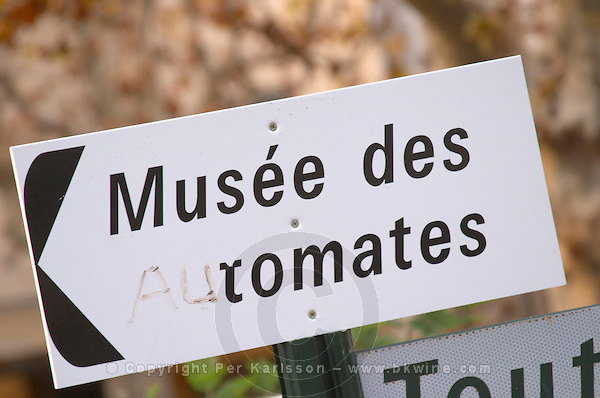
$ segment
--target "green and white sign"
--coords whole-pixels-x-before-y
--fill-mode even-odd
[[[446,397],[450,398],[533,397],[550,398],[554,397],[587,398],[597,397],[600,392],[600,305],[563,312],[400,344],[357,353],[357,370],[360,374],[365,398],[433,398]]]

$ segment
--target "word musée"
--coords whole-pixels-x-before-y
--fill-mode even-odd
[[[110,235],[119,234],[118,215],[118,195],[120,190],[130,227],[132,232],[141,229],[143,219],[149,200],[151,191],[154,186],[154,227],[162,226],[164,209],[163,166],[148,168],[138,209],[135,213],[124,173],[110,175]],[[266,189],[284,186],[284,176],[281,167],[274,163],[267,163],[258,168],[254,176],[253,187],[254,198],[258,204],[264,207],[274,206],[281,201],[284,193],[283,189],[265,193]],[[316,197],[322,192],[324,183],[318,182],[307,188],[304,183],[324,178],[324,169],[321,160],[315,156],[305,156],[297,162],[293,175],[295,190],[298,196],[304,199],[312,199]],[[185,202],[186,180],[180,180],[176,182],[176,208],[179,219],[184,222],[188,222],[194,219],[201,219],[206,217],[206,176],[201,176],[196,178],[196,202],[192,211],[187,211]],[[243,192],[232,184],[243,179],[242,174],[237,170],[228,170],[218,175],[217,184],[220,191],[234,199],[234,203],[229,205],[223,201],[217,203],[218,210],[224,214],[231,214],[241,210],[245,200]],[[267,160],[272,160],[278,145],[272,145],[269,149]]]
[[[154,227],[162,226],[164,217],[164,195],[163,166],[148,168],[139,204],[135,212],[124,173],[110,174],[110,235],[119,234],[119,191],[127,215],[131,231],[140,231],[152,190],[154,190]],[[374,187],[394,182],[394,133],[392,123],[384,126],[384,143],[372,143],[366,148],[363,158],[363,175],[367,183]],[[253,175],[253,197],[260,206],[269,207],[277,205],[284,197],[284,172],[281,167],[272,161],[278,145],[271,145],[265,158],[268,162],[259,167]],[[325,168],[320,158],[312,154],[301,158],[297,163],[292,174],[294,190],[301,199],[309,200],[317,198],[324,190]],[[434,167],[434,143],[426,135],[418,135],[409,139],[404,148],[404,168],[408,176],[419,180],[429,175]],[[196,201],[191,212],[186,203],[186,180],[178,180],[175,184],[175,199],[177,215],[182,222],[189,222],[195,219],[204,219],[207,215],[207,176],[200,176],[195,179]],[[222,214],[232,214],[241,210],[247,197],[235,184],[245,178],[240,171],[233,169],[222,172],[217,178],[216,184],[220,192],[226,195],[226,199],[215,204]],[[470,156],[467,148],[455,142],[469,138],[467,132],[461,128],[455,128],[448,131],[443,138],[444,147],[450,156],[461,158],[455,163],[449,157],[443,160],[443,166],[447,171],[456,172],[464,169],[469,163]],[[373,168],[374,159],[377,154],[383,156],[384,166],[381,175],[377,176]]]

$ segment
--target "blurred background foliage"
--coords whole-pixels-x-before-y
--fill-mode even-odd
[[[218,359],[211,358],[186,364],[186,371],[181,371],[187,384],[195,391],[208,398],[234,398],[272,396],[280,393],[280,388],[271,348],[264,348],[226,356]],[[447,332],[466,328],[476,325],[479,317],[470,311],[475,305],[425,314],[406,319],[402,319],[356,328],[352,330],[353,337],[356,350],[365,350]],[[227,372],[227,366],[233,366],[234,372]],[[236,371],[239,364],[240,372]]]
[[[600,295],[600,103],[600,1],[594,0],[183,0],[0,0],[0,283],[0,396],[81,396],[83,389],[51,391],[41,323],[7,148],[12,145],[141,123],[360,84],[515,54],[522,54],[568,286],[354,330],[357,347],[366,348],[453,330],[598,303]],[[269,348],[216,360],[244,365],[243,377],[220,373],[156,378],[138,374],[87,386],[86,396],[133,396],[257,396],[276,389],[273,375],[248,373],[247,368],[256,361],[272,361]]]

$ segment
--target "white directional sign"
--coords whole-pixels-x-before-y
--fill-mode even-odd
[[[446,397],[451,398],[532,397],[551,398],[555,397],[584,398],[599,397],[600,390],[600,306],[585,308],[553,314],[385,347],[380,347],[374,350],[358,352],[356,370],[360,375],[365,398],[421,398]]]
[[[188,117],[14,147],[11,152],[33,263],[55,383],[61,387],[143,370],[397,318],[557,286],[565,282],[521,61],[519,56],[432,73]]]

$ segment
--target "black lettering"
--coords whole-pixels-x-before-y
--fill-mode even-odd
[[[149,199],[152,186],[154,186],[154,227],[163,225],[163,166],[159,166],[148,169],[139,205],[135,215],[124,173],[115,174],[110,176],[110,235],[118,234],[119,230],[118,223],[119,219],[118,214],[118,192],[120,189],[131,230],[134,231],[141,229],[143,219]]]
[[[191,212],[187,212],[185,204],[185,180],[176,181],[176,204],[178,216],[183,222],[189,222],[195,218],[200,219],[206,217],[206,176],[197,177],[197,195],[196,204],[194,208]]]
[[[390,231],[389,236],[395,238],[395,257],[396,265],[401,269],[407,269],[411,268],[411,261],[404,260],[404,236],[411,233],[411,227],[404,227],[404,219],[402,218],[395,222],[395,229]]]
[[[467,132],[461,128],[454,128],[446,133],[444,137],[444,145],[448,150],[461,156],[461,161],[457,164],[453,164],[450,159],[444,160],[444,164],[447,170],[452,171],[459,171],[465,168],[469,164],[470,156],[468,150],[464,147],[453,142],[452,141],[452,137],[456,135],[461,139],[465,139],[468,138]]]
[[[511,398],[524,398],[524,369],[522,368],[511,370]]]
[[[553,372],[552,363],[545,363],[540,365],[540,398],[554,398],[553,377]],[[511,370],[511,398],[525,398],[524,377],[524,369],[522,368]]]
[[[433,168],[433,162],[429,162],[425,163],[420,171],[417,171],[414,167],[414,162],[418,160],[430,158],[434,156],[434,151],[432,141],[426,136],[420,135],[414,137],[409,140],[405,148],[404,157],[404,163],[407,173],[414,178],[422,178],[427,176]],[[415,152],[415,145],[419,142],[423,143],[424,149],[419,152]]]
[[[590,339],[580,345],[581,355],[577,357],[573,357],[573,367],[580,367],[581,377],[581,398],[595,398],[594,373],[594,364],[599,363],[600,361],[600,353],[594,353],[593,339]]]
[[[435,257],[431,255],[430,247],[451,242],[450,241],[450,233],[446,224],[441,221],[435,221],[426,225],[421,236],[421,252],[424,259],[431,264],[438,264],[444,261],[449,256],[450,248],[445,248],[441,249],[440,254]],[[440,229],[441,234],[439,237],[431,238],[431,233],[434,228]]]
[[[370,185],[375,186],[381,185],[384,181],[386,184],[393,182],[393,124],[386,124],[384,130],[384,144],[374,143],[372,144],[366,149],[363,161],[363,172],[366,180]],[[383,151],[385,162],[384,171],[381,177],[375,177],[373,170],[373,160],[375,152],[379,150]]]
[[[276,163],[268,163],[261,166],[257,171],[254,178],[254,182],[253,186],[255,199],[261,206],[268,207],[276,205],[281,199],[283,195],[283,190],[275,191],[270,199],[266,199],[263,194],[263,190],[267,188],[271,188],[283,185],[284,182],[282,170]],[[271,160],[278,145],[274,145],[270,147],[267,160]],[[271,171],[273,175],[272,179],[265,180],[264,178],[267,171]]]
[[[275,294],[281,287],[283,279],[283,270],[281,261],[274,253],[267,253],[261,255],[256,259],[252,268],[252,284],[255,291],[260,297],[269,297]],[[264,289],[261,283],[261,270],[263,263],[268,260],[274,265],[274,279],[273,286],[267,290]]]
[[[231,267],[226,263],[220,263],[220,270],[225,270],[225,284],[226,296],[228,300],[232,303],[236,303],[242,301],[242,294],[235,294],[235,277],[234,272],[236,267],[241,267],[242,264],[240,259],[236,259]]]
[[[226,178],[231,177],[235,180],[233,181],[238,181],[242,180],[242,176],[240,172],[236,170],[229,170],[224,172],[219,176],[218,181],[218,187],[223,193],[228,195],[234,197],[236,201],[234,205],[230,207],[223,202],[218,202],[217,206],[220,211],[225,214],[231,214],[236,212],[240,210],[244,203],[244,197],[241,191],[236,188],[226,184]]]
[[[381,243],[377,235],[371,234],[367,234],[362,236],[355,242],[354,249],[358,249],[363,247],[365,242],[370,241],[372,245],[372,249],[359,254],[355,258],[353,264],[353,269],[356,276],[363,278],[372,274],[376,275],[382,273]],[[364,269],[361,265],[364,259],[370,256],[372,257],[370,268]]]
[[[475,221],[479,225],[484,223],[484,218],[480,215],[482,214],[475,213],[465,216],[462,220],[460,226],[461,230],[464,235],[477,241],[478,245],[474,250],[469,249],[467,245],[461,245],[460,249],[464,256],[471,257],[476,256],[482,253],[486,246],[486,239],[484,235],[480,232],[469,228],[468,223],[471,221]]]
[[[479,398],[491,398],[491,394],[487,386],[484,381],[476,377],[464,377],[466,378],[459,379],[451,388],[448,394],[448,398],[459,398],[464,390],[469,387],[473,387],[478,393]]]
[[[402,380],[406,381],[406,398],[421,398],[420,380],[421,376],[435,374],[439,372],[439,368],[438,359],[417,363],[405,365],[393,368],[384,369],[383,381],[386,383]]]
[[[304,259],[309,255],[313,257],[314,271],[313,283],[314,282],[314,287],[323,285],[323,262],[325,253],[329,252],[333,253],[334,272],[334,282],[341,282],[343,279],[342,248],[340,243],[336,241],[331,241],[324,247],[322,252],[316,245],[309,245],[304,252],[301,248],[299,248],[294,250],[294,290],[302,290],[303,280],[302,276]]]
[[[318,196],[322,191],[324,187],[324,183],[316,183],[311,191],[306,191],[304,188],[304,182],[317,179],[324,177],[324,169],[321,160],[315,156],[308,156],[301,159],[296,165],[294,175],[294,183],[297,194],[304,199],[312,199]],[[314,166],[314,171],[306,173],[304,172],[304,168],[308,163],[312,163]]]
[[[552,363],[545,363],[540,365],[540,398],[554,398],[553,372],[553,368]]]

